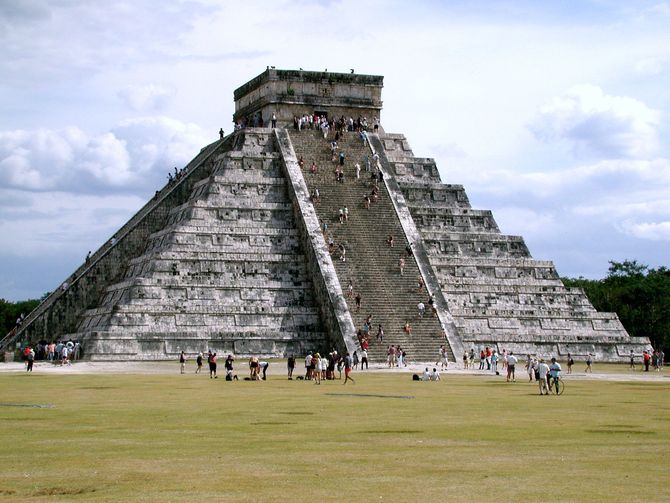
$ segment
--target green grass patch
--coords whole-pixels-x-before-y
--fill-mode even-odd
[[[0,499],[4,501],[193,501],[203,497],[215,501],[341,501],[356,497],[361,501],[511,501],[542,498],[557,501],[634,501],[665,478],[665,454],[670,446],[670,382],[613,382],[568,378],[565,395],[541,397],[534,383],[505,383],[503,377],[447,376],[438,383],[412,382],[408,374],[356,372],[356,385],[342,386],[340,380],[319,385],[272,376],[265,382],[211,380],[204,375],[120,375],[0,374],[1,403],[17,405],[52,405],[48,408],[0,406]]]

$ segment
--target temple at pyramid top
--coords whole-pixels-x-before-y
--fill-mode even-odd
[[[284,125],[292,122],[294,116],[301,116],[306,113],[321,115],[331,118],[348,117],[366,117],[370,122],[375,118],[379,119],[382,106],[381,94],[383,85],[383,76],[297,70],[282,70],[270,68],[234,91],[235,111],[233,119],[236,124],[255,125],[269,125],[272,115],[275,114],[278,124]]]

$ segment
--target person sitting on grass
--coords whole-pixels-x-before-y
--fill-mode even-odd
[[[428,368],[425,368],[425,370],[422,376],[421,380],[424,381],[430,381],[430,373]]]

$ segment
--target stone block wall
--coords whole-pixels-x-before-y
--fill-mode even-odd
[[[16,336],[16,341],[33,342],[41,340],[54,340],[76,331],[78,325],[84,312],[98,305],[108,286],[122,278],[132,258],[142,254],[150,234],[162,228],[172,208],[186,201],[194,184],[199,180],[209,175],[212,166],[211,159],[219,150],[227,148],[234,139],[230,137],[223,141],[218,141],[204,148],[186,167],[186,174],[176,183],[166,186],[160,191],[102,246],[93,254],[88,262],[81,265],[32,312],[28,315],[22,329]]]
[[[571,354],[578,358],[585,357],[589,352],[604,360],[619,360],[633,349],[638,354],[649,347],[649,341],[631,339],[614,313],[597,313],[581,290],[564,288],[552,262],[533,260],[522,237],[502,234],[490,211],[473,209],[462,186],[441,183],[437,169],[430,159],[416,158],[403,135],[382,134],[370,140],[379,147],[382,162],[397,181],[419,233],[465,351],[473,347],[477,353],[483,347],[546,356]]]
[[[155,359],[174,358],[182,349],[190,354],[210,350],[244,355],[285,356],[322,348],[325,338],[317,302],[314,296],[312,275],[308,272],[280,158],[274,147],[274,136],[269,129],[247,130],[235,133],[237,147],[217,155],[212,175],[193,185],[189,200],[172,209],[163,228],[149,236],[144,253],[130,262],[124,279],[109,287],[100,305],[88,311],[79,326],[77,335],[84,340],[84,351],[91,359]]]

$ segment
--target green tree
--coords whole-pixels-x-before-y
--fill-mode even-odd
[[[0,338],[4,337],[15,325],[17,320],[21,314],[28,315],[41,301],[36,299],[16,302],[10,302],[4,299],[0,299]]]

